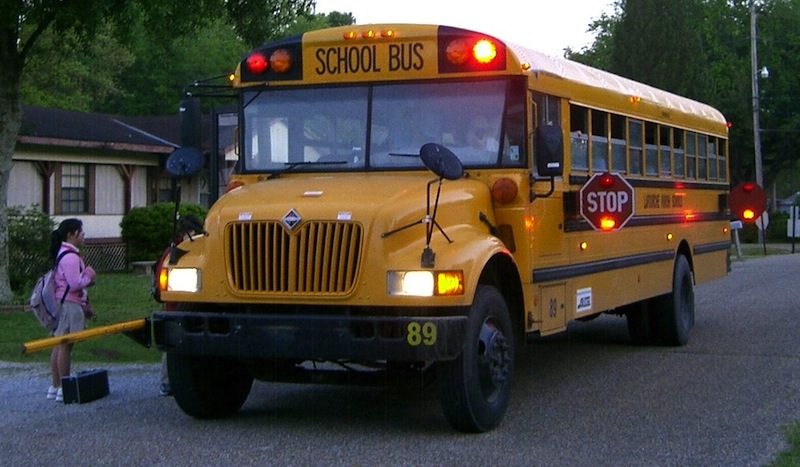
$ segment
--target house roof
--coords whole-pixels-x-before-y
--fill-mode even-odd
[[[178,147],[180,136],[180,116],[133,117],[29,106],[23,106],[23,120],[18,137],[18,142],[29,144],[87,148],[95,148],[141,152],[168,153]]]

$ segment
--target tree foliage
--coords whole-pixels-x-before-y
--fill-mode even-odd
[[[127,245],[129,261],[153,261],[157,260],[176,235],[176,227],[173,223],[175,203],[158,203],[144,207],[137,207],[126,213],[120,224],[122,237]],[[194,204],[184,204],[179,207],[180,217],[193,216],[202,222],[207,212],[204,207]]]
[[[128,45],[133,41],[133,24],[145,24],[151,37],[174,38],[194,30],[209,18],[220,18],[228,14],[234,29],[248,45],[280,35],[297,16],[307,15],[314,7],[314,0],[183,0],[179,2],[165,2],[157,0],[103,0],[57,1],[34,0],[3,2],[0,14],[0,302],[7,302],[12,295],[9,283],[8,269],[9,263],[7,193],[13,153],[22,119],[21,90],[25,68],[41,50],[45,50],[45,35],[52,34],[56,37],[73,33],[77,43],[88,47],[104,28],[109,27],[122,44]]]
[[[666,2],[654,0],[617,0],[615,13],[595,20],[591,26],[597,34],[593,45],[579,52],[567,51],[569,58],[708,103],[720,110],[732,124],[729,134],[731,174],[733,182],[754,179],[754,144],[751,52],[750,9],[753,0],[677,0]],[[763,0],[755,3],[757,22],[757,46],[759,67],[766,65],[770,71],[769,79],[759,78],[759,103],[765,187],[771,187],[781,172],[796,167],[800,155],[794,150],[800,138],[800,112],[796,103],[800,82],[800,76],[795,71],[800,64],[800,2],[793,0]]]

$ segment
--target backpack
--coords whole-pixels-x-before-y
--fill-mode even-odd
[[[37,281],[33,289],[29,302],[30,309],[45,329],[52,332],[56,329],[62,305],[69,290],[69,284],[59,302],[55,296],[55,273],[59,262],[66,254],[73,253],[78,254],[74,251],[68,250],[59,254],[52,269],[43,274]]]

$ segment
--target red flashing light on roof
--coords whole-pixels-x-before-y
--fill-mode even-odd
[[[492,62],[496,58],[497,54],[497,48],[493,42],[485,39],[478,41],[473,47],[473,55],[478,62],[483,64]]]
[[[249,72],[255,75],[259,75],[264,73],[268,67],[268,62],[264,54],[260,52],[255,52],[247,57],[246,61],[246,65]]]

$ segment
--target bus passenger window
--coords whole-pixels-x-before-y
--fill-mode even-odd
[[[659,134],[659,152],[661,164],[661,175],[669,177],[672,173],[671,148],[671,127],[661,126]]]
[[[708,154],[708,171],[709,179],[713,181],[718,180],[717,160],[717,138],[713,137],[709,137]]]
[[[673,151],[674,169],[675,177],[680,178],[685,178],[685,164],[684,141],[684,131],[679,129],[673,129]]]
[[[633,175],[642,175],[643,138],[642,125],[642,121],[633,120],[629,120],[628,125],[628,137],[629,143],[628,147],[629,169],[629,173]]]
[[[657,146],[656,144],[658,135],[657,126],[656,124],[648,122],[645,126],[645,163],[646,175],[653,176],[658,176],[658,159]]]
[[[588,171],[589,167],[588,162],[588,109],[573,105],[570,105],[570,140],[571,168],[575,170]]]
[[[615,172],[625,173],[627,169],[626,165],[625,142],[625,117],[619,115],[611,114],[611,133],[612,171]]]
[[[706,135],[698,135],[698,149],[697,153],[698,161],[698,178],[703,180],[707,179],[707,139]]]
[[[608,125],[608,114],[605,112],[590,110],[591,118],[591,152],[590,156],[592,161],[592,168],[594,172],[604,172],[609,170]]]
[[[692,179],[696,178],[697,173],[696,170],[696,154],[697,156],[696,147],[696,133],[692,132],[686,132],[686,167],[687,169],[686,174],[687,178]]]

